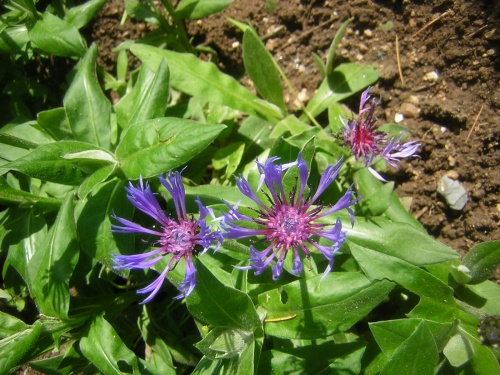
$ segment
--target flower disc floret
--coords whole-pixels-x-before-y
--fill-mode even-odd
[[[334,254],[339,250],[346,237],[339,218],[333,226],[318,222],[319,219],[343,209],[348,210],[352,224],[354,219],[351,206],[357,202],[351,187],[335,205],[331,206],[314,205],[320,196],[336,178],[342,165],[342,160],[326,169],[322,176],[316,193],[311,197],[305,197],[308,174],[308,167],[299,152],[297,161],[286,164],[277,164],[278,158],[274,157],[269,158],[264,164],[256,161],[261,176],[258,189],[265,185],[267,189],[264,193],[268,198],[270,206],[263,203],[257,196],[243,176],[237,177],[236,183],[241,192],[256,203],[258,207],[256,219],[243,214],[238,211],[239,205],[233,206],[226,204],[230,210],[225,214],[221,225],[225,231],[224,238],[239,239],[251,237],[263,237],[266,248],[259,250],[253,246],[250,247],[250,265],[239,269],[254,270],[256,275],[260,274],[274,261],[272,268],[273,279],[278,279],[282,273],[285,259],[290,250],[293,254],[294,260],[291,272],[296,275],[301,274],[303,267],[303,258],[310,260],[310,248],[315,248],[321,252],[329,262],[324,274],[332,270]],[[299,182],[287,196],[283,184],[283,172],[292,167],[298,167]],[[239,225],[240,220],[257,224],[257,228],[246,228]],[[329,241],[331,245],[321,245],[317,242],[321,237]]]
[[[401,159],[414,156],[420,146],[418,142],[412,141],[403,143],[401,138],[391,137],[378,129],[374,112],[378,102],[374,99],[367,105],[371,97],[369,93],[371,86],[362,93],[361,97],[359,110],[357,118],[351,119],[346,123],[344,123],[343,140],[346,146],[350,147],[352,153],[356,159],[362,159],[366,167],[368,167],[371,173],[380,180],[385,181],[383,177],[371,167],[375,157],[382,157],[390,165],[397,168],[397,164]]]
[[[194,288],[196,283],[196,269],[193,262],[193,256],[205,252],[215,243],[219,246],[223,238],[219,231],[212,231],[211,226],[207,225],[205,219],[212,212],[197,199],[200,214],[198,220],[186,213],[185,198],[185,192],[180,172],[169,172],[165,178],[160,175],[160,181],[170,194],[174,203],[176,214],[174,218],[167,216],[162,209],[147,183],[145,185],[141,177],[137,188],[131,182],[126,189],[128,198],[137,209],[151,217],[158,222],[160,227],[158,230],[145,228],[124,218],[113,216],[121,225],[112,225],[113,232],[120,233],[139,233],[153,235],[156,239],[152,244],[158,248],[146,253],[131,255],[113,255],[114,269],[118,270],[131,269],[146,269],[150,268],[160,261],[164,256],[171,256],[166,267],[157,279],[144,288],[138,290],[137,293],[150,295],[141,303],[147,303],[158,293],[168,272],[173,269],[180,260],[184,258],[186,271],[185,276],[179,287],[181,294],[174,299],[180,299],[188,296]]]

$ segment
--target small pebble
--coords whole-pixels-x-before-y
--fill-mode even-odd
[[[451,170],[447,172],[447,175],[450,179],[454,180],[458,180],[459,175],[458,174],[455,170]]]
[[[432,71],[425,74],[423,80],[429,82],[435,82],[437,81],[439,77],[437,72],[433,71]]]
[[[240,45],[239,41],[236,41],[232,43],[231,47],[234,49],[238,48]]]
[[[400,107],[400,111],[402,115],[406,118],[413,118],[418,117],[419,114],[421,110],[416,106],[413,104],[406,102],[404,102]]]
[[[371,38],[373,35],[373,31],[369,29],[365,29],[363,33],[367,38]]]
[[[394,117],[394,119],[395,123],[399,123],[403,121],[404,119],[404,118],[403,114],[399,113],[396,113]]]

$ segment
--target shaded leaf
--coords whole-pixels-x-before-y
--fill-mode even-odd
[[[234,0],[181,0],[176,7],[174,16],[178,19],[197,19],[204,18],[212,14],[219,12],[224,9],[231,4],[232,4]]]
[[[480,283],[492,277],[495,271],[500,264],[500,241],[487,241],[477,245],[467,253],[462,262],[463,265],[469,268],[471,279],[469,283],[473,284]]]

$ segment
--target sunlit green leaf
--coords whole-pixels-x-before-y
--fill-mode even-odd
[[[270,112],[268,108],[257,101],[257,98],[230,76],[223,73],[213,63],[201,61],[193,55],[174,52],[140,44],[133,44],[130,49],[141,61],[152,69],[156,71],[162,59],[166,59],[170,69],[170,82],[173,88],[187,94],[243,111],[248,114],[270,116],[274,118],[274,112]]]
[[[84,55],[86,50],[85,41],[75,27],[69,23],[61,19],[47,11],[40,20],[36,21],[33,27],[29,29],[28,34],[35,47],[39,48],[47,53],[65,57],[80,57]]]
[[[58,215],[56,221],[46,236],[42,246],[37,251],[29,261],[28,265],[29,279],[33,281],[30,286],[30,290],[34,297],[40,312],[48,316],[55,317],[62,319],[67,319],[68,315],[70,295],[69,292],[69,281],[76,266],[79,255],[79,248],[73,212],[73,198],[72,194],[68,194],[62,205]]]
[[[80,62],[78,71],[69,88],[64,98],[64,106],[69,123],[74,136],[77,140],[91,143],[106,148],[110,148],[111,130],[111,104],[102,91],[97,80],[95,71],[97,54],[97,46],[93,44]]]
[[[394,284],[386,281],[372,282],[360,273],[354,272],[339,273],[335,272],[327,274],[322,281],[323,274],[304,280],[299,280],[259,295],[259,302],[267,311],[265,327],[265,333],[269,335],[286,338],[314,339],[345,331],[361,319],[386,298]]]
[[[96,316],[91,325],[87,335],[80,340],[80,349],[85,356],[103,373],[109,375],[121,375],[125,373],[134,374],[139,374],[138,363],[138,359],[131,350],[126,347],[111,324],[106,321],[102,316]]]
[[[246,72],[255,85],[256,89],[264,99],[274,104],[285,111],[285,106],[283,98],[283,91],[277,67],[271,55],[253,28],[247,28],[243,37],[243,60]]]
[[[467,253],[462,262],[462,264],[470,270],[471,279],[469,283],[473,284],[480,283],[492,277],[500,264],[500,241],[488,241],[477,245]]]
[[[193,121],[176,118],[159,118],[134,124],[127,128],[116,150],[116,155],[120,162],[121,169],[129,179],[136,179],[141,176],[145,178],[155,176],[185,164],[209,145],[225,127],[225,125],[199,124]]]
[[[80,5],[75,6],[68,10],[65,17],[66,21],[78,29],[79,29],[88,24],[105,4],[108,0],[89,0]]]
[[[137,81],[131,92],[126,95],[117,103],[115,107],[118,123],[121,127],[125,128],[132,124],[143,121],[163,116],[168,102],[169,80],[169,73],[168,66],[164,60],[163,60],[155,73],[146,66],[142,64]]]
[[[175,17],[179,19],[197,19],[204,18],[212,14],[219,12],[228,6],[233,3],[234,0],[181,0],[177,5],[175,13]]]

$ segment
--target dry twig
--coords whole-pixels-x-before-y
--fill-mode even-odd
[[[466,139],[465,143],[467,143],[477,123],[481,113],[484,107],[484,105],[482,105],[474,122],[473,125],[470,130]]]
[[[399,50],[398,36],[396,35],[395,47],[396,49],[396,57],[398,69],[399,74],[402,85],[404,86],[404,81],[403,77],[402,72],[400,61]]]
[[[412,38],[416,37],[419,33],[423,31],[433,24],[446,15],[450,13],[449,11],[445,11],[445,12],[433,20],[429,22],[416,32],[410,37]]]

